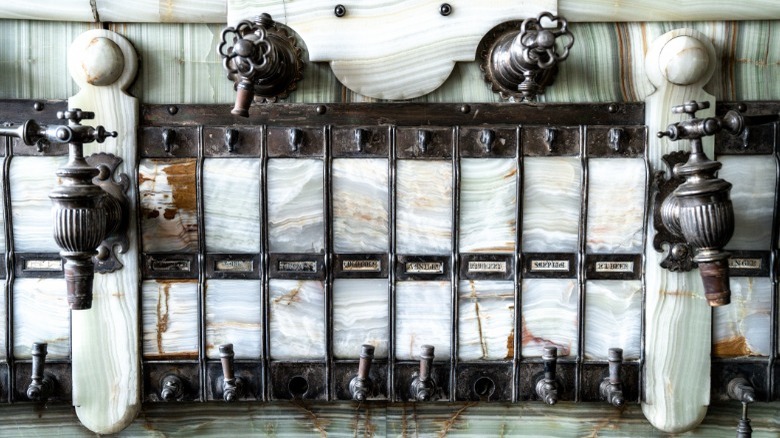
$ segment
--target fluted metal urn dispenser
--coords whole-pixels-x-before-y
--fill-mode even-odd
[[[487,82],[491,83],[494,92],[499,92],[503,98],[514,98],[518,100],[534,101],[537,95],[544,93],[545,87],[552,83],[557,72],[557,65],[568,57],[570,50],[574,43],[574,37],[568,29],[567,19],[544,12],[537,17],[525,19],[517,31],[515,23],[507,23],[506,28],[497,28],[488,36],[489,46],[482,50],[482,68]],[[545,27],[549,23],[553,27]]]
[[[246,20],[240,22],[234,27],[226,27],[221,34],[221,40],[217,49],[223,60],[223,67],[228,72],[227,77],[234,82],[237,93],[235,105],[230,113],[246,118],[253,98],[262,102],[286,98],[296,87],[296,83],[300,80],[303,67],[301,52],[294,39],[266,13],[250,21]]]
[[[122,159],[110,154],[95,154],[85,159],[83,152],[83,144],[95,141],[102,143],[107,137],[117,137],[117,132],[108,132],[101,126],[94,127],[80,124],[83,119],[94,119],[94,113],[75,109],[56,113],[59,119],[68,121],[68,125],[44,126],[30,119],[18,128],[8,127],[0,128],[0,134],[21,138],[28,145],[47,143],[69,143],[69,158],[67,164],[56,172],[61,182],[50,194],[53,205],[53,232],[55,241],[61,249],[60,254],[64,260],[64,272],[70,309],[76,310],[91,309],[93,280],[96,269],[100,272],[112,272],[122,267],[121,263],[113,257],[112,251],[116,245],[121,253],[128,247],[126,231],[127,224],[128,200],[125,193],[129,187],[129,179],[123,173],[116,182],[112,176]]]

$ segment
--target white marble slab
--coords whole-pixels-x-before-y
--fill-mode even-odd
[[[51,211],[52,205],[48,196],[56,182],[55,171],[67,163],[67,156],[57,157],[14,157],[11,161],[9,176],[15,251],[20,252],[59,252],[59,248],[56,244],[53,237],[53,224]]]
[[[641,253],[644,238],[643,231],[643,221],[646,193],[645,194],[646,178],[644,159],[617,159],[596,158],[588,160],[588,211],[586,237],[587,253]]]
[[[174,23],[224,23],[227,12],[226,0],[141,0],[130,2],[118,0],[95,0],[97,13],[101,21],[108,22],[151,22]]]
[[[139,179],[140,210],[143,239],[143,251],[148,252],[194,252],[198,250],[197,208],[196,202],[196,159],[185,158],[160,160],[148,159],[141,159],[138,167]]]
[[[459,250],[463,253],[475,252],[512,253],[515,249],[517,218],[517,162],[515,158],[503,159],[471,159],[465,158],[460,160],[460,195]]]
[[[323,192],[323,161],[314,159],[270,159],[267,164],[268,180],[267,184],[268,196],[267,205],[269,241],[270,251],[277,252],[317,253],[324,250],[324,215]]]
[[[718,176],[732,183],[731,198],[734,209],[735,231],[726,248],[742,250],[770,250],[771,246],[772,225],[775,206],[775,192],[777,165],[774,159],[766,156],[719,156],[717,160],[723,163],[723,167],[719,172]]]
[[[385,252],[389,251],[388,234],[388,159],[333,159],[332,164],[332,185],[333,241],[335,253],[358,253]]]
[[[48,342],[48,352],[47,359],[70,359],[70,312],[66,298],[67,294],[64,279],[44,279],[22,278],[14,280],[13,289],[13,356],[18,359],[31,359],[31,347],[34,342]]]
[[[581,202],[581,167],[579,158],[561,157],[529,157],[524,160],[524,183],[522,248],[524,252],[577,252]]]
[[[450,254],[452,246],[452,164],[448,161],[432,161],[398,160],[396,175],[396,252],[400,254]]]
[[[514,282],[502,281],[470,281],[460,281],[459,289],[458,356],[460,360],[468,361],[481,360],[511,360],[514,354],[515,288]]]
[[[260,253],[260,159],[247,159],[205,159],[203,167],[203,193],[206,248],[208,252],[219,253]]]
[[[389,324],[388,283],[387,279],[335,279],[333,285],[333,334],[332,345],[334,357],[338,359],[358,359],[361,351],[361,344],[369,344],[375,346],[374,357],[382,360],[388,356]]]
[[[521,352],[523,357],[542,357],[544,346],[556,346],[558,350],[558,357],[572,357],[577,355],[577,347],[578,339],[577,335],[578,321],[577,310],[579,290],[576,279],[527,279],[522,281],[522,345]]]
[[[278,360],[321,360],[325,358],[325,316],[326,312],[323,282],[317,281],[289,280],[272,279],[269,283],[270,352],[271,359]]]
[[[199,329],[198,300],[198,289],[196,280],[147,280],[142,282],[142,315],[143,337],[143,354],[145,359],[197,359],[199,348],[198,333]]]
[[[207,280],[205,292],[206,300],[206,354],[209,358],[216,359],[221,358],[218,348],[220,344],[233,343],[235,359],[260,359],[262,352],[261,282],[257,280]]]
[[[586,284],[585,327],[584,335],[585,359],[590,360],[607,360],[609,348],[622,348],[624,360],[639,360],[641,345],[642,295],[642,286],[640,281],[605,280],[589,280]]]
[[[771,315],[772,305],[771,298],[773,293],[771,279],[764,277],[757,278],[747,277],[731,277],[731,304],[713,309],[713,356],[722,357],[771,356]]]
[[[451,3],[453,11],[446,17],[440,13],[441,2],[429,0],[407,0],[399,2],[389,2],[385,0],[365,0],[345,5],[347,10],[345,16],[340,18],[334,15],[334,3],[323,0],[300,1],[296,2],[228,0],[228,23],[234,25],[239,21],[265,12],[294,29],[306,43],[311,61],[330,61],[332,69],[338,79],[351,90],[370,97],[386,99],[407,99],[423,95],[439,87],[451,73],[456,61],[474,61],[478,44],[489,30],[502,22],[535,16],[544,11],[556,12],[557,0],[494,0],[490,2],[469,2]]]
[[[440,361],[449,360],[451,349],[451,328],[452,320],[451,309],[452,297],[451,284],[446,281],[405,281],[396,283],[396,320],[395,355],[398,360],[418,360],[421,345],[434,345],[435,360]]]

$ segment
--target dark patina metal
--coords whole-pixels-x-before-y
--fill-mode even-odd
[[[175,361],[144,361],[143,367],[144,381],[144,402],[176,402],[201,401],[200,390],[200,373],[198,364],[193,362]]]
[[[542,358],[544,365],[544,370],[542,378],[537,379],[535,389],[537,397],[545,403],[552,406],[558,402],[558,383],[556,379],[557,347],[553,346],[545,346]]]
[[[365,343],[361,348],[357,375],[349,382],[349,389],[352,399],[356,401],[365,401],[373,395],[373,382],[370,377],[371,366],[374,355],[375,347]]]
[[[29,400],[39,402],[44,402],[53,394],[57,384],[56,377],[49,373],[45,373],[45,361],[47,353],[47,343],[33,343],[31,352],[32,358],[32,365],[31,380],[27,388],[26,394]]]
[[[218,346],[222,371],[221,385],[217,385],[221,390],[223,400],[227,402],[233,402],[243,397],[245,392],[245,383],[241,377],[237,377],[234,373],[234,357],[233,344],[223,344]]]
[[[609,375],[603,379],[600,385],[600,395],[606,402],[616,407],[620,407],[624,405],[625,399],[623,392],[623,382],[621,376],[621,368],[623,361],[623,350],[619,348],[610,348],[608,353],[609,369]]]

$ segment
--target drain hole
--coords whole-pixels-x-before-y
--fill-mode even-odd
[[[494,393],[495,389],[495,384],[493,380],[487,377],[481,377],[474,382],[473,388],[476,395],[481,399],[487,399]]]
[[[296,376],[291,378],[288,384],[288,389],[290,393],[293,398],[303,398],[309,388],[308,381],[304,377],[300,376]]]

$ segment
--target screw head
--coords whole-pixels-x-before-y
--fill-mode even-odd
[[[44,108],[44,103],[42,102],[35,102],[33,106],[34,110],[37,111],[42,111]]]
[[[460,112],[464,114],[468,114],[469,113],[471,109],[470,105],[466,104],[465,104],[460,107]]]
[[[340,4],[339,4],[334,8],[334,12],[335,16],[340,18],[346,15],[346,9],[344,5]]]
[[[174,115],[177,114],[179,109],[178,108],[176,105],[171,105],[169,106],[168,106],[167,110],[170,115]]]
[[[618,110],[618,105],[613,103],[608,106],[608,112],[611,113],[616,113]]]
[[[451,14],[452,12],[452,6],[448,3],[442,3],[440,7],[440,14],[443,16],[447,16]]]
[[[327,111],[327,107],[324,105],[320,105],[316,107],[316,110],[317,114],[322,115],[324,115]]]

